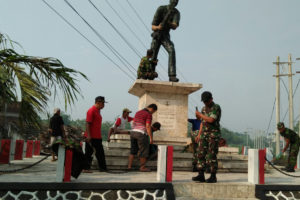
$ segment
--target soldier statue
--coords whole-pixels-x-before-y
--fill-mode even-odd
[[[155,72],[156,63],[158,62],[157,58],[161,44],[165,48],[169,55],[169,62],[168,69],[169,81],[173,82],[177,82],[180,80],[176,76],[176,58],[174,45],[170,38],[170,33],[169,35],[170,29],[175,30],[179,26],[180,16],[180,12],[175,8],[177,5],[179,0],[170,0],[170,5],[160,6],[156,12],[152,24],[152,30],[154,31],[152,34],[153,39],[152,41],[151,48],[153,51],[152,61],[155,63],[152,68]]]

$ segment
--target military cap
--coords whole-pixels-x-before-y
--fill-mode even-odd
[[[284,123],[283,122],[279,122],[277,125],[277,128],[280,129],[285,127]]]
[[[201,97],[201,101],[205,102],[209,101],[212,97],[212,96],[211,92],[207,91],[206,91],[202,93]]]
[[[158,130],[160,130],[161,124],[159,122],[155,122],[152,126]]]

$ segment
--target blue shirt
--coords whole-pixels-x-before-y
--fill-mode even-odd
[[[192,125],[192,131],[195,131],[200,129],[201,120],[195,119],[188,119],[188,123],[189,121]]]

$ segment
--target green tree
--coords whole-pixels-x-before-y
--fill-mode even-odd
[[[28,125],[36,127],[40,126],[39,113],[44,112],[46,109],[48,100],[50,97],[57,97],[57,93],[60,91],[63,95],[66,109],[68,105],[72,105],[80,94],[80,89],[77,83],[78,77],[82,77],[87,80],[87,77],[82,73],[73,69],[64,66],[58,59],[52,58],[45,58],[23,55],[16,52],[15,46],[21,46],[7,37],[0,33],[0,110],[4,108],[5,104],[9,104],[13,102],[17,102],[21,98],[20,121],[21,125]]]

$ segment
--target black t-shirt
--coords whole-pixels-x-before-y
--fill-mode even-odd
[[[54,114],[53,118],[52,116],[50,120],[50,124],[49,128],[52,129],[52,136],[62,136],[63,133],[62,132],[61,126],[65,124],[64,123],[63,120],[61,116],[57,114]]]

